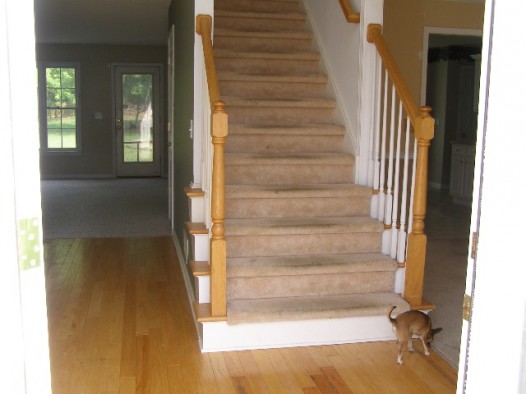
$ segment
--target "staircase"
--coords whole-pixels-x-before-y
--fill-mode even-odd
[[[394,338],[386,314],[392,304],[406,311],[409,305],[394,291],[397,263],[380,252],[383,224],[369,217],[372,189],[354,184],[355,159],[345,148],[345,128],[336,121],[337,104],[330,94],[328,78],[320,72],[320,55],[315,49],[313,34],[307,29],[306,16],[298,0],[215,0],[214,50],[220,90],[229,118],[229,134],[225,150],[227,268],[227,326],[234,332],[233,336],[242,336],[242,327],[253,327],[252,336],[260,340],[263,332],[288,330],[315,331],[302,338],[295,337],[295,343],[333,343]],[[272,338],[255,345],[241,344],[237,347],[291,346],[285,340]]]

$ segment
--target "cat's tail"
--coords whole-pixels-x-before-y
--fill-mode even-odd
[[[396,319],[391,316],[392,311],[396,308],[396,306],[392,306],[390,310],[389,309],[388,318],[392,324],[395,324],[396,323]]]

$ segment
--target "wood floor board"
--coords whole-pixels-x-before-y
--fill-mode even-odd
[[[426,357],[415,342],[416,352],[404,355],[404,365],[396,365],[396,344],[392,341],[386,342],[213,353],[201,353],[184,282],[171,237],[118,239],[120,238],[46,241],[45,246],[46,279],[53,392],[58,394],[109,393],[201,393],[254,394],[296,393],[455,393],[456,371],[436,354]]]

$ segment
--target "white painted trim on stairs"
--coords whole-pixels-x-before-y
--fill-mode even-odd
[[[367,26],[372,23],[376,23],[383,24],[383,0],[361,0],[360,13],[360,36],[359,65],[360,69],[359,78],[359,84],[360,97],[358,109],[358,118],[359,130],[358,141],[359,145],[358,154],[356,158],[357,166],[357,172],[356,183],[369,186],[373,186],[373,181],[370,177],[371,172],[369,168],[371,164],[370,161],[373,155],[370,136],[373,132],[375,126],[374,122],[376,99],[379,89],[378,89],[380,81],[376,81],[377,73],[371,70],[376,70],[376,65],[378,56],[375,47],[367,41]]]
[[[258,323],[230,325],[226,322],[209,322],[201,324],[199,330],[200,344],[202,352],[209,352],[292,347],[352,343],[374,341],[382,341],[395,340],[395,336],[391,325],[386,316],[371,316],[369,317],[356,317],[340,319],[308,320]]]
[[[176,250],[176,254],[179,262],[183,277],[188,297],[189,304],[196,331],[199,335],[199,324],[197,320],[193,306],[193,302],[195,301],[195,297],[192,291],[192,286],[190,277],[188,271],[185,266],[185,257],[181,249],[179,241],[176,233],[172,230],[172,240],[174,244]]]

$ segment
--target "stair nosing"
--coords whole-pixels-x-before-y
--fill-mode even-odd
[[[365,216],[359,216],[355,217],[308,218],[267,218],[245,219],[225,219],[226,236],[252,236],[271,235],[275,236],[282,235],[340,234],[345,233],[382,232],[384,227],[382,223]]]
[[[248,38],[271,39],[305,40],[311,40],[313,37],[312,33],[308,31],[290,31],[286,30],[278,31],[269,31],[247,30],[241,30],[222,28],[216,28],[214,31],[214,37],[229,37]]]
[[[269,51],[256,51],[254,50],[241,52],[225,48],[214,48],[214,53],[216,58],[228,58],[245,59],[249,58],[258,59],[287,60],[304,60],[319,61],[321,56],[317,52],[311,51],[281,51],[277,52]]]
[[[264,19],[281,20],[285,20],[306,21],[306,14],[299,12],[266,12],[244,11],[238,11],[219,8],[215,10],[214,15],[216,17],[244,18],[251,19]]]

